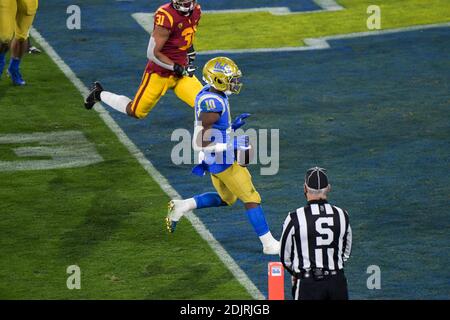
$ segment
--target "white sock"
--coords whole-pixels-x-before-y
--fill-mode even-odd
[[[193,198],[189,198],[189,199],[174,201],[176,204],[175,210],[172,212],[171,216],[171,220],[175,221],[179,221],[183,215],[187,212],[196,208],[197,206],[195,201]]]
[[[105,103],[111,107],[112,108],[122,113],[127,114],[126,110],[127,106],[131,101],[128,97],[115,94],[110,92],[104,91],[102,91],[100,95],[101,101]]]
[[[191,198],[184,200],[184,204],[186,207],[188,211],[192,210],[197,208],[197,206],[196,202],[194,198]]]
[[[264,247],[268,247],[273,245],[278,242],[272,235],[270,231],[265,234],[259,237]]]

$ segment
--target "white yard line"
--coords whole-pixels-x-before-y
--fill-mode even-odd
[[[274,15],[286,15],[292,13],[288,7],[260,7],[262,8],[239,9],[217,10],[202,10],[202,14],[224,14],[247,13],[262,12],[266,12],[270,13]],[[142,12],[132,13],[132,16],[141,27],[150,34],[153,30],[153,19],[154,13]]]
[[[138,161],[148,173],[159,185],[168,196],[173,199],[181,199],[181,197],[175,189],[170,184],[164,176],[163,177],[153,165],[130,139],[104,108],[101,104],[96,104],[95,109],[105,123],[116,135],[121,142]],[[260,291],[218,241],[214,237],[211,233],[201,221],[193,212],[189,212],[186,217],[200,235],[210,246],[224,264],[249,293],[255,299],[266,299]],[[47,53],[59,68],[80,92],[85,97],[89,90],[55,51],[51,46],[36,29],[32,28],[30,34],[35,40]],[[82,102],[80,98],[80,113],[82,109]],[[163,227],[163,220],[161,224]]]
[[[341,10],[345,9],[333,0],[314,0],[314,2],[324,10],[329,11],[335,11]]]
[[[289,7],[259,7],[259,8],[237,9],[214,10],[202,10],[202,14],[221,14],[240,13],[244,13],[263,12],[267,12],[274,15],[281,15],[288,14],[292,13]]]
[[[329,49],[332,46],[327,41],[380,35],[395,33],[422,30],[440,27],[450,27],[450,22],[446,23],[442,23],[423,25],[419,25],[392,29],[378,30],[364,32],[341,34],[316,38],[310,38],[302,39],[305,45],[293,46],[289,47],[267,48],[234,49],[199,51],[198,55],[229,54],[251,53],[268,52],[279,52],[302,51]],[[306,12],[291,12],[288,7],[263,7],[261,8],[241,9],[219,10],[206,10],[202,13],[209,14],[239,13],[254,12],[268,12],[275,15],[292,14],[301,14]],[[153,13],[141,13],[133,13],[132,16],[141,27],[150,34],[153,29]],[[334,1],[329,0],[316,0],[314,1],[326,11],[334,11],[344,9],[340,6]],[[321,12],[319,11],[311,11],[314,12]]]
[[[422,30],[443,27],[450,27],[450,22],[442,23],[423,25],[419,25],[408,27],[399,28],[364,32],[344,34],[335,35],[316,38],[310,38],[304,39],[305,46],[291,47],[267,48],[241,49],[216,50],[202,51],[198,52],[199,55],[226,54],[258,53],[259,52],[278,52],[303,51],[329,49],[331,47],[328,41],[363,37],[389,34]]]
[[[300,14],[321,12],[326,11],[334,11],[343,10],[344,8],[336,3],[334,0],[313,0],[317,5],[322,8],[322,10],[306,11],[292,12],[289,7],[261,7],[257,8],[237,9],[213,10],[202,10],[202,14],[227,14],[246,13],[265,12],[269,13],[273,15],[279,15]],[[151,33],[153,29],[153,19],[154,13],[139,12],[131,15],[137,22],[141,27],[149,33]]]

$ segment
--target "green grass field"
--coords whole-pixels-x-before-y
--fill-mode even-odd
[[[0,172],[0,299],[38,299],[186,299],[249,298],[249,295],[189,224],[180,229],[178,237],[170,237],[165,230],[164,220],[168,197],[123,146],[95,112],[87,112],[82,105],[82,96],[46,54],[29,56],[24,60],[23,71],[29,84],[24,88],[12,87],[4,76],[0,82],[0,134],[46,132],[73,130],[81,131],[94,145],[105,161],[98,164],[80,168],[13,172]],[[66,286],[66,267],[77,264],[81,269],[81,290],[68,290]],[[10,149],[19,145],[0,145],[0,161],[19,160]]]
[[[368,5],[379,5],[381,9],[381,29],[390,29],[417,25],[450,22],[450,1],[444,0],[396,0],[382,1],[360,0],[342,0],[337,2],[343,6],[345,10],[330,12],[323,12],[297,13],[286,15],[274,15],[264,12],[229,14],[212,14],[203,16],[198,34],[197,45],[198,50],[266,48],[303,45],[303,39],[357,32],[367,32],[366,20],[369,15],[366,12]]]

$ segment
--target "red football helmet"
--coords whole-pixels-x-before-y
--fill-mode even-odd
[[[187,14],[191,13],[194,9],[196,4],[196,0],[172,0],[172,4],[175,9],[183,14]]]

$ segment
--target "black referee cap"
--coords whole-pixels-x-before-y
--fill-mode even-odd
[[[326,169],[318,167],[314,167],[307,170],[305,177],[305,184],[311,189],[316,190],[320,190],[325,188],[328,187],[329,183],[328,182],[328,178],[326,174]]]

